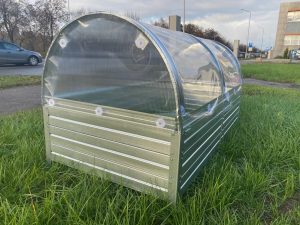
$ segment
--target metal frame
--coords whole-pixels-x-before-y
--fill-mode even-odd
[[[199,172],[207,158],[216,148],[217,144],[238,118],[239,106],[240,86],[233,89],[227,94],[234,97],[232,102],[226,106],[225,85],[222,68],[215,55],[201,39],[193,37],[209,51],[216,63],[220,74],[222,95],[204,105],[191,119],[182,114],[181,107],[184,103],[184,98],[181,78],[172,57],[158,37],[149,29],[140,22],[121,16],[117,16],[132,25],[145,34],[154,45],[160,54],[169,72],[173,87],[176,100],[176,117],[174,118],[93,104],[48,96],[42,96],[44,120],[46,149],[46,156],[48,161],[54,161],[95,174],[136,190],[154,194],[167,199],[175,203],[179,195],[183,193]],[[162,119],[167,122],[164,128],[157,127],[154,122],[158,119]],[[47,69],[47,62],[53,46],[60,34],[58,34],[54,40],[47,55],[44,73]],[[214,105],[213,112],[208,111],[209,105]],[[91,14],[80,18],[97,16],[99,14]],[[72,21],[64,27],[62,31],[68,26],[75,22]],[[109,13],[100,13],[105,15],[116,16]],[[97,114],[99,107],[102,112]]]

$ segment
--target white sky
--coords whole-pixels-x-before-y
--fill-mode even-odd
[[[186,21],[195,23],[204,28],[213,28],[220,32],[225,38],[232,42],[235,39],[240,39],[242,43],[246,43],[249,14],[240,10],[242,8],[252,11],[252,16],[250,38],[254,45],[260,47],[262,34],[262,29],[258,27],[263,27],[265,31],[264,40],[264,48],[274,46],[275,38],[277,27],[279,8],[281,2],[286,2],[291,0],[211,0],[207,1],[201,0],[186,0]],[[142,21],[149,23],[162,17],[166,18],[170,15],[176,14],[182,16],[183,14],[183,0],[69,0],[71,11],[83,8],[93,11],[109,11],[119,13],[130,12],[134,12],[141,17]]]

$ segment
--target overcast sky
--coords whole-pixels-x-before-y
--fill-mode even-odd
[[[256,46],[260,47],[262,34],[262,29],[259,27],[263,27],[265,31],[264,40],[264,48],[274,46],[277,24],[279,8],[281,2],[286,2],[291,0],[211,0],[207,1],[201,0],[186,0],[186,21],[195,23],[204,28],[214,28],[220,32],[224,37],[231,41],[235,39],[240,39],[242,43],[246,43],[248,24],[249,14],[240,10],[241,8],[253,11],[252,12],[250,39]],[[183,14],[183,0],[69,0],[71,11],[76,10],[81,8],[85,8],[91,11],[109,11],[118,13],[131,12],[135,12],[141,17],[142,21],[149,23],[162,17],[166,18],[170,15],[176,14],[182,16]]]

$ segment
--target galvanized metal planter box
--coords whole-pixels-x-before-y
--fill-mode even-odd
[[[113,181],[137,190],[149,192],[176,202],[177,196],[185,191],[222,138],[238,118],[241,86],[241,76],[239,63],[228,48],[216,42],[197,38],[191,35],[160,28],[115,15],[104,13],[82,16],[64,27],[54,41],[48,53],[45,65],[43,80],[43,103],[47,156],[48,160],[58,162],[103,176]]]

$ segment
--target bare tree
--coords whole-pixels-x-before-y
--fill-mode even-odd
[[[68,13],[66,9],[66,1],[64,0],[56,0],[46,1],[40,0],[35,3],[36,17],[36,23],[39,29],[39,33],[40,33],[43,44],[43,51],[45,52],[46,50],[49,46],[53,39],[55,34],[58,30],[61,24],[66,22],[68,19]]]
[[[137,21],[140,21],[140,17],[136,12],[128,11],[125,13],[124,12],[124,16],[125,16]]]
[[[73,11],[70,13],[72,18],[76,18],[80,17],[89,13],[89,10],[85,8],[81,8],[75,11]]]
[[[232,44],[227,40],[217,31],[212,28],[204,29],[198,25],[196,24],[190,23],[185,25],[185,32],[193,35],[199,37],[212,40],[217,41],[225,45],[231,49],[232,49]],[[161,18],[159,20],[154,22],[153,25],[165,28],[169,29],[168,24],[168,23],[165,19]],[[182,27],[181,25],[181,29],[182,31]]]
[[[190,24],[186,24],[185,27],[185,32],[191,34],[195,36],[202,37],[204,37],[204,33],[202,28],[195,24],[189,23]]]
[[[204,31],[204,36],[203,36],[204,38],[213,40],[221,43],[231,49],[233,49],[232,46],[232,44],[227,40],[217,31],[212,28],[209,28]]]
[[[153,25],[156,26],[157,26],[168,29],[169,28],[168,21],[163,18],[158,19],[160,20],[154,22]]]
[[[0,0],[0,23],[2,28],[6,31],[11,42],[14,42],[15,40],[16,35],[18,35],[20,29],[25,23],[25,19],[22,12],[23,12],[24,8],[24,2],[22,1],[17,2],[13,0]]]
[[[22,46],[24,44],[32,50],[36,50],[38,47],[39,28],[37,25],[37,12],[33,4],[27,3],[25,5],[23,13],[24,13],[24,17],[26,18],[26,22],[22,27],[21,32],[20,30],[19,44]]]

